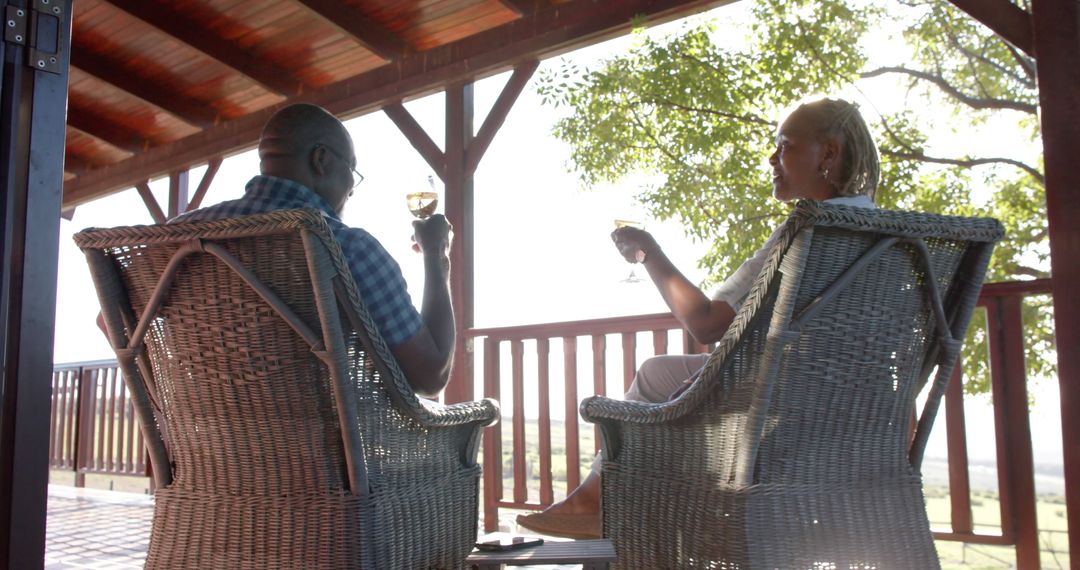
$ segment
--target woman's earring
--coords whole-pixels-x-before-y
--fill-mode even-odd
[[[826,168],[821,171],[822,178],[827,181],[828,179],[829,172],[828,168]]]

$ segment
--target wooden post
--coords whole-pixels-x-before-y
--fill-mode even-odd
[[[451,253],[451,293],[457,329],[457,340],[451,377],[445,396],[447,403],[466,401],[474,399],[473,378],[474,369],[472,343],[466,337],[464,332],[474,327],[474,210],[473,173],[466,168],[467,153],[473,137],[473,83],[458,83],[446,89],[446,118],[445,171],[446,215],[454,229],[454,243]]]
[[[1074,563],[1080,553],[1080,416],[1077,412],[1080,408],[1080,299],[1075,290],[1080,280],[1080,232],[1080,172],[1075,163],[1080,154],[1080,64],[1080,3],[1075,0],[1033,0],[1032,19],[1039,91],[1044,158],[1055,328],[1062,425],[1069,547]]]
[[[189,179],[189,171],[185,169],[170,173],[169,197],[168,210],[168,218],[171,219],[187,211],[188,205]]]

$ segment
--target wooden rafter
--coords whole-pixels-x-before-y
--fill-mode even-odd
[[[148,2],[144,0],[106,0],[109,4],[217,61],[248,77],[270,90],[280,94],[291,95],[303,91],[303,85],[286,70],[270,64],[238,46],[216,35],[202,23],[190,18],[180,11],[174,10],[156,2]]]
[[[377,23],[371,21],[354,8],[336,0],[297,0],[297,2],[360,43],[366,48],[380,57],[389,61],[395,60],[411,50],[409,44],[401,38]]]
[[[77,46],[71,53],[71,66],[146,102],[156,106],[193,125],[201,128],[212,125],[215,121],[217,113],[213,108],[200,102],[192,101],[177,94],[174,90],[163,88],[150,81],[140,78],[118,66],[115,62],[107,61]]]
[[[520,16],[526,16],[532,14],[548,6],[550,0],[499,0],[502,4]]]
[[[1031,57],[1035,57],[1033,39],[1031,15],[1020,7],[1008,0],[948,0],[955,6],[983,24],[1007,41]]]
[[[95,165],[84,159],[67,152],[65,155],[64,164],[64,171],[79,174],[88,171],[95,167]]]
[[[98,115],[92,111],[69,101],[67,122],[69,126],[122,150],[137,154],[149,148],[147,142],[139,135],[125,128],[121,125]]]
[[[233,120],[229,120],[175,142],[150,149],[138,156],[89,172],[65,183],[64,206],[76,205],[126,187],[141,179],[157,177],[179,167],[200,164],[212,156],[227,155],[250,147],[256,143],[265,122],[277,108],[290,102],[307,102],[317,104],[345,119],[380,109],[387,105],[437,91],[455,82],[477,80],[512,68],[516,63],[549,57],[624,33],[636,22],[655,24],[727,3],[733,0],[627,0],[617,3],[599,2],[595,0],[573,0],[547,10],[430,50],[408,54],[397,62],[321,88],[314,88],[277,106],[264,109]]]

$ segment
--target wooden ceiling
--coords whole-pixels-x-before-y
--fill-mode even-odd
[[[281,105],[299,100],[320,104],[344,119],[436,91],[452,83],[476,80],[531,60],[548,57],[627,32],[634,21],[652,24],[697,12],[733,0],[76,0],[74,10],[70,64],[64,200],[65,208],[253,146],[263,123]]]

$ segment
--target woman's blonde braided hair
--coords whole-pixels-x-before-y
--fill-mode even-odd
[[[798,110],[808,111],[820,139],[835,137],[841,148],[841,158],[838,171],[828,179],[839,196],[849,196],[866,195],[873,199],[880,179],[880,164],[878,152],[868,127],[860,113],[857,105],[841,99],[825,98],[802,104]]]

